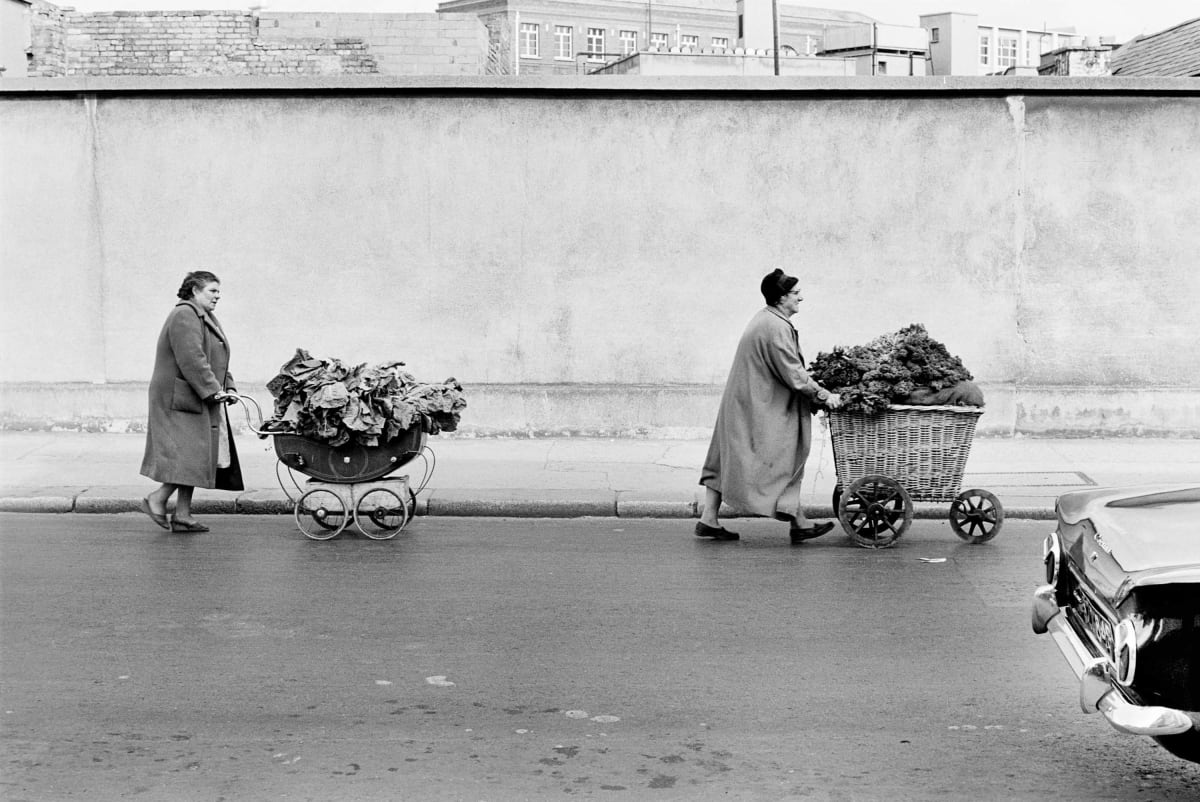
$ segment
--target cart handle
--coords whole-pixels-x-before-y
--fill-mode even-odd
[[[266,439],[271,433],[264,430],[264,423],[261,406],[253,397],[237,393],[230,393],[227,395],[242,403],[246,417],[248,428],[261,439]],[[252,404],[257,414],[258,422],[257,428],[251,418],[250,407]]]

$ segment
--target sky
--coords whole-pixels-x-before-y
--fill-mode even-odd
[[[1200,4],[1193,0],[990,0],[794,0],[781,0],[784,5],[820,7],[861,12],[883,23],[917,26],[920,14],[954,11],[980,14],[980,24],[994,23],[1022,27],[1074,27],[1077,33],[1098,38],[1112,36],[1118,42],[1125,42],[1141,34],[1150,34],[1200,16]],[[81,11],[115,10],[246,9],[256,5],[271,11],[318,11],[433,12],[440,0],[51,0],[61,6],[72,6]],[[685,5],[687,0],[670,0]]]

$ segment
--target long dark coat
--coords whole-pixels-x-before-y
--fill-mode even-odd
[[[812,441],[811,418],[817,403],[830,395],[809,376],[798,343],[798,334],[788,319],[772,307],[765,307],[752,318],[740,340],[719,409],[716,424],[699,483],[721,493],[723,502],[738,513],[770,517],[802,524],[805,520],[799,493]]]
[[[229,438],[231,466],[218,470],[218,426],[229,426],[220,403],[212,400],[213,395],[222,390],[236,392],[233,375],[228,370],[230,352],[228,342],[217,320],[191,301],[180,301],[168,316],[157,342],[154,368],[149,387],[149,413],[146,445],[141,474],[161,483],[229,490],[243,490],[243,483],[232,434]]]

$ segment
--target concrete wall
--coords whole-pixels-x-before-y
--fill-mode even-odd
[[[808,356],[921,321],[984,381],[991,403],[980,430],[992,433],[1142,433],[1200,435],[1200,350],[1195,348],[1200,254],[1200,150],[1200,88],[1185,79],[652,79],[377,79],[349,77],[303,83],[243,79],[6,81],[0,88],[0,261],[3,277],[0,421],[137,421],[157,333],[185,270],[206,267],[224,279],[220,313],[233,341],[233,365],[244,386],[260,388],[297,347],[354,361],[404,359],[419,378],[464,380],[472,403],[463,424],[484,431],[664,432],[709,427],[737,336],[761,303],[757,279],[776,264],[801,277],[807,300],[796,321]]]

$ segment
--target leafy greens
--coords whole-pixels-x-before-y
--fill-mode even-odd
[[[922,324],[912,324],[896,332],[878,337],[864,345],[847,347],[837,346],[830,352],[821,352],[812,362],[809,373],[819,384],[842,397],[842,410],[873,414],[885,411],[890,404],[928,403],[916,400],[936,397],[929,394],[949,389],[974,379],[959,357],[951,355],[942,343],[932,338]]]
[[[265,424],[268,431],[294,433],[335,447],[349,443],[372,447],[388,442],[417,425],[430,434],[455,430],[466,405],[462,385],[453,377],[440,384],[423,383],[403,369],[405,363],[397,361],[369,365],[365,363],[352,366],[337,359],[318,359],[303,349],[297,349],[296,353],[266,386],[275,400],[273,418]]]

